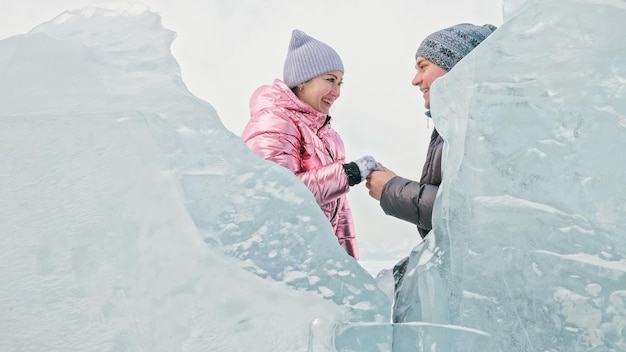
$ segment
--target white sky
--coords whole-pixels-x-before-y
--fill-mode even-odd
[[[427,124],[420,92],[409,84],[414,74],[414,54],[421,40],[433,31],[462,22],[479,24],[490,23],[499,26],[502,22],[502,0],[444,0],[429,2],[414,0],[401,0],[390,2],[367,0],[321,0],[302,2],[284,0],[248,1],[208,0],[145,0],[139,2],[160,13],[165,27],[178,33],[171,50],[181,67],[183,79],[192,93],[215,107],[226,128],[239,136],[249,116],[248,105],[249,97],[257,87],[282,77],[282,66],[292,29],[297,28],[332,46],[341,56],[346,70],[342,95],[331,112],[334,126],[344,138],[348,159],[354,160],[368,153],[399,174],[412,179],[419,179],[432,126]],[[377,259],[373,252],[397,252],[399,256],[407,254],[420,238],[414,226],[383,214],[376,201],[370,198],[364,185],[355,186],[349,196],[354,214],[363,261]],[[27,32],[34,27],[55,17],[66,10],[111,3],[91,0],[0,0],[0,39]]]

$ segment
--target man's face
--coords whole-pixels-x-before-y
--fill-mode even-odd
[[[446,74],[447,71],[435,64],[427,60],[423,57],[419,56],[416,60],[416,63],[415,67],[417,72],[412,81],[412,85],[418,87],[423,94],[425,108],[430,109],[430,98],[429,94],[432,83],[438,78]]]

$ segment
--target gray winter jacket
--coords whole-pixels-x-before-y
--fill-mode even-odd
[[[386,214],[415,224],[422,238],[432,229],[432,214],[435,198],[442,179],[441,174],[441,162],[443,145],[444,141],[436,129],[434,129],[431,138],[427,154],[420,181],[418,182],[397,176],[391,179],[385,186],[382,191],[380,202],[381,207]]]

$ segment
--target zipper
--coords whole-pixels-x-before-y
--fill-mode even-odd
[[[335,220],[338,214],[338,211],[340,207],[340,199],[337,199],[336,205],[332,216],[330,221],[331,221]],[[325,127],[330,124],[331,116],[327,114],[324,124],[318,129],[316,134],[319,136],[320,131]],[[334,157],[328,148],[326,147],[327,152],[333,162],[335,160]]]

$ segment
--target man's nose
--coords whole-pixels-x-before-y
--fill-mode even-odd
[[[422,81],[420,73],[416,73],[411,83],[412,83],[413,86],[419,86],[419,85],[421,82]]]

